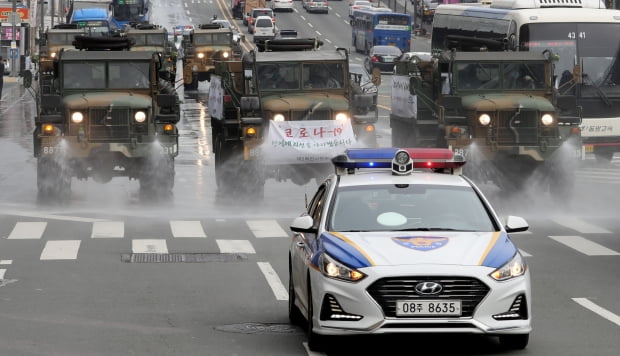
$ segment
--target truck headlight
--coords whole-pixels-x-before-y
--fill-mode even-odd
[[[51,58],[55,58],[57,55],[57,53],[55,52],[53,52],[50,54]]]
[[[481,125],[485,126],[489,125],[491,121],[491,117],[489,115],[485,113],[480,115],[478,120]]]
[[[72,122],[78,124],[82,122],[84,118],[83,114],[80,112],[74,112],[73,114],[72,112],[71,118]]]
[[[339,262],[334,259],[325,253],[323,253],[319,258],[319,266],[320,270],[325,277],[342,280],[349,282],[356,282],[364,278],[366,275]]]
[[[281,121],[285,121],[285,118],[283,114],[278,113],[273,116],[273,121],[279,122]]]
[[[143,111],[137,111],[134,116],[135,121],[139,123],[141,123],[145,121],[146,119],[146,113]]]
[[[541,117],[541,121],[544,126],[548,126],[552,124],[553,124],[554,120],[553,116],[550,114],[545,114]]]
[[[513,258],[505,264],[494,271],[489,275],[492,278],[497,281],[502,281],[510,279],[521,276],[526,272],[527,266],[521,254],[517,252]]]
[[[198,53],[197,56],[199,59],[203,59],[205,56],[205,54],[203,53]]]
[[[228,58],[229,57],[229,53],[227,52],[223,52],[222,56],[224,57],[222,58]]]
[[[346,113],[337,113],[335,116],[335,120],[339,121],[343,121],[348,120],[350,119],[348,114]]]

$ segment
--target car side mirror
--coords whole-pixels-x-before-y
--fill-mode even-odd
[[[304,215],[302,216],[296,217],[291,224],[290,229],[294,232],[312,232],[316,230],[313,227],[314,222],[312,217],[308,215]]]
[[[529,228],[529,226],[525,219],[521,217],[515,216],[507,216],[506,221],[505,228],[507,233],[511,233],[527,231]]]

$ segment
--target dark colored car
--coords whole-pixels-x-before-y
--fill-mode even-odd
[[[401,50],[398,47],[385,45],[379,45],[371,48],[367,56],[364,61],[364,66],[368,72],[372,72],[373,68],[379,68],[383,72],[393,72],[396,59],[400,57],[402,54]]]

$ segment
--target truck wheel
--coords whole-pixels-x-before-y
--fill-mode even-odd
[[[37,162],[37,185],[39,198],[46,200],[47,199],[66,199],[70,196],[71,180],[71,176],[68,170],[55,160],[50,158],[39,158]]]

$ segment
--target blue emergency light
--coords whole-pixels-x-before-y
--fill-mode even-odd
[[[414,168],[424,168],[436,171],[443,171],[448,168],[454,174],[461,174],[460,168],[465,164],[464,158],[460,155],[455,155],[449,148],[356,148],[346,150],[344,154],[335,157],[331,160],[336,169],[336,174],[354,174],[356,169],[383,169],[390,168],[395,175],[402,175],[411,174]]]

